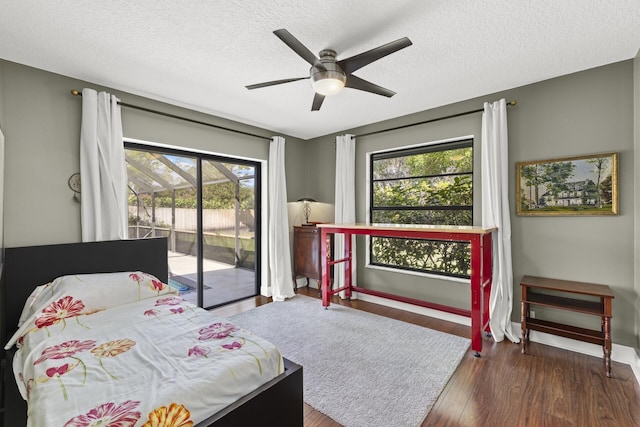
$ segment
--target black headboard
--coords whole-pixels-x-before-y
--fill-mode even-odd
[[[152,274],[167,284],[168,278],[167,238],[153,238],[151,239],[127,240],[77,243],[8,248],[4,250],[4,270],[2,278],[2,347],[6,342],[7,338],[16,328],[25,301],[36,286],[47,283],[60,276],[74,274],[102,273],[140,270]]]

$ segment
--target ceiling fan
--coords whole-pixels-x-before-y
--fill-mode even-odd
[[[360,90],[388,97],[392,96],[396,93],[351,74],[359,69],[379,59],[411,45],[409,38],[405,37],[378,47],[342,60],[336,60],[336,51],[329,49],[321,50],[318,58],[289,32],[285,28],[273,31],[285,44],[311,65],[308,77],[291,78],[249,85],[245,87],[251,90],[310,78],[315,92],[311,110],[318,111],[323,103],[325,96],[337,93],[344,87]]]

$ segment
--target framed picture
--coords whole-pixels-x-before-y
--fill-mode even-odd
[[[618,215],[618,152],[535,161],[521,162],[516,164],[516,214],[524,216],[606,215]]]

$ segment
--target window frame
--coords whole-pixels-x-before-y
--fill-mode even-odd
[[[373,224],[374,212],[388,210],[426,211],[431,210],[444,210],[448,211],[465,210],[470,212],[470,225],[474,224],[475,192],[474,186],[475,160],[475,139],[473,135],[466,136],[387,149],[367,153],[367,222]],[[431,178],[441,176],[466,175],[471,177],[471,205],[435,206],[418,207],[414,206],[397,207],[374,207],[374,199],[375,183],[380,181],[407,180],[419,178]],[[447,174],[439,174],[415,176],[408,176],[400,178],[382,179],[374,179],[374,162],[381,160],[435,152],[454,150],[463,148],[472,148],[472,160],[470,172]],[[439,271],[414,268],[373,262],[373,246],[371,237],[367,236],[366,242],[367,246],[366,257],[366,263],[367,267],[410,274],[464,282],[468,281],[470,276]],[[429,239],[437,242],[441,241],[434,239]]]
[[[166,154],[195,158],[197,163],[196,187],[197,216],[196,220],[197,248],[197,306],[208,310],[233,303],[244,299],[260,295],[260,291],[263,285],[263,249],[262,240],[263,226],[262,201],[263,183],[263,161],[201,151],[199,150],[180,147],[159,145],[125,137],[123,139],[124,149]],[[202,161],[232,162],[238,164],[251,166],[255,168],[254,184],[255,188],[254,208],[255,216],[255,286],[254,295],[224,302],[224,303],[204,306],[203,239],[202,186],[203,182],[202,171]]]

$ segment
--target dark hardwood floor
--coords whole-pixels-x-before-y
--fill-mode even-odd
[[[468,351],[422,425],[427,426],[580,426],[640,426],[640,388],[630,366],[612,361],[612,378],[606,377],[602,359],[536,343],[529,343],[526,356],[520,353],[520,346],[506,341],[497,343],[488,338],[483,341],[482,358],[474,358],[472,350]],[[331,304],[339,304],[463,337],[470,337],[469,327],[363,301],[345,301],[334,297]],[[268,298],[257,297],[214,310],[215,314],[226,317],[270,302]],[[305,404],[304,423],[305,427],[333,427],[341,425]],[[318,298],[317,289],[299,288],[297,293]]]

